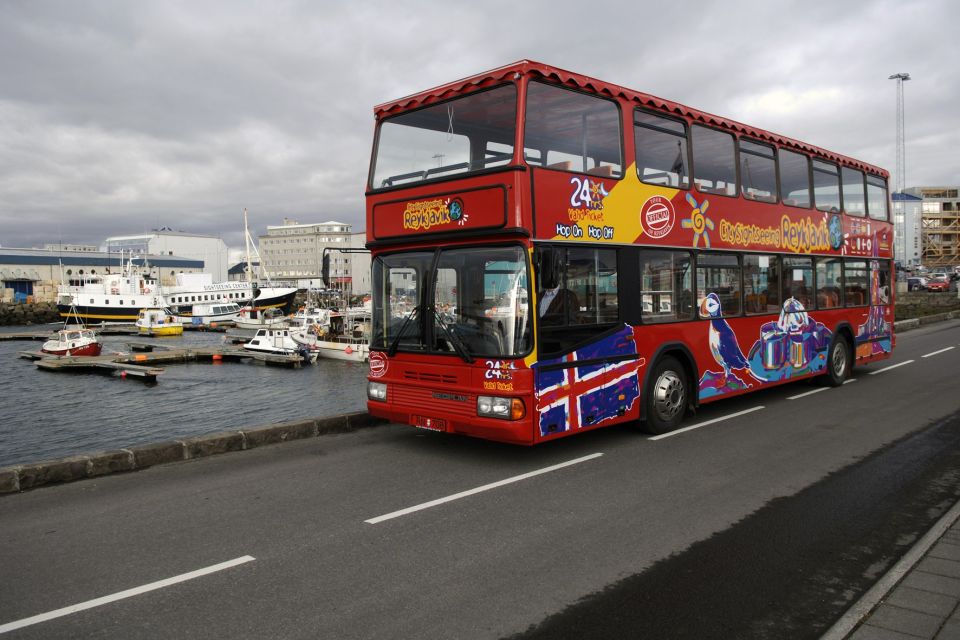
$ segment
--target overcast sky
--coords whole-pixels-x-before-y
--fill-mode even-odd
[[[528,57],[763,128],[895,170],[896,83],[887,76],[906,71],[914,78],[906,84],[907,185],[960,185],[957,155],[960,141],[960,4],[953,0],[710,2],[498,1],[394,2],[86,1],[0,0],[0,246],[31,247],[55,242],[101,244],[107,236],[141,233],[159,227],[221,236],[232,248],[242,245],[242,209],[248,208],[254,235],[290,216],[304,223],[339,220],[364,230],[364,188],[373,133],[373,105]]]

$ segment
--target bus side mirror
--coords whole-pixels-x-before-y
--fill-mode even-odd
[[[330,288],[329,279],[330,259],[328,253],[324,250],[322,257],[321,277],[325,288]]]

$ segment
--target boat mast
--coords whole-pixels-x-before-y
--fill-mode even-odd
[[[255,300],[257,296],[257,289],[256,282],[254,282],[251,263],[251,257],[250,248],[251,240],[248,228],[248,221],[247,210],[245,207],[243,211],[244,219],[244,229],[246,257],[246,273],[247,281],[250,287],[250,301],[249,305],[253,311],[255,308]]]

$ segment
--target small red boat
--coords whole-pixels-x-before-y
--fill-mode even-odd
[[[65,328],[60,330],[42,345],[41,352],[60,356],[99,356],[102,349],[102,342],[94,330],[83,328]]]

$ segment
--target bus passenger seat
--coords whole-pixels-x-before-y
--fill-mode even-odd
[[[546,168],[551,169],[570,171],[574,168],[572,166],[572,161],[568,160],[553,163],[546,165]]]
[[[588,170],[586,173],[592,175],[603,177],[612,177],[614,167],[611,165],[601,165]]]

